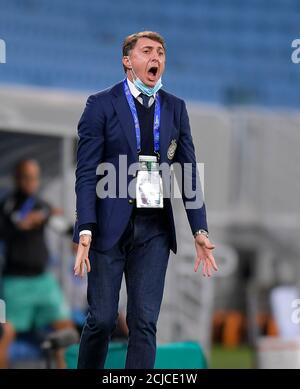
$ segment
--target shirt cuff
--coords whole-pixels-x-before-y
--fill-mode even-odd
[[[92,234],[91,230],[83,230],[79,232],[79,236],[84,235],[84,234],[87,235],[92,236]]]

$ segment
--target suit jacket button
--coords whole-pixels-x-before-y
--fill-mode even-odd
[[[134,200],[132,199],[130,199],[128,200],[129,204],[133,204]]]

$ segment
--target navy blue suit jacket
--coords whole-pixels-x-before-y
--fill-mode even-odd
[[[127,155],[127,165],[138,161],[135,130],[132,115],[123,88],[123,84],[120,82],[110,88],[90,96],[87,101],[86,106],[78,125],[78,133],[79,137],[77,155],[76,182],[75,186],[76,196],[76,219],[73,237],[73,241],[78,243],[80,226],[84,224],[94,223],[93,235],[91,246],[99,250],[106,250],[112,247],[121,236],[127,225],[134,206],[128,198],[99,198],[96,193],[96,186],[100,176],[96,174],[97,166],[102,162],[112,163],[116,168],[118,183],[119,165],[119,155]],[[190,171],[193,186],[199,178],[197,169],[193,142],[190,129],[189,119],[184,101],[172,95],[161,89],[159,92],[161,103],[160,144],[160,161],[170,164],[174,162],[192,164]],[[199,229],[207,229],[205,203],[197,209],[186,209],[188,220],[193,233]],[[170,199],[164,199],[164,205],[168,216],[171,241],[171,249],[175,254],[177,250],[176,238],[172,207]],[[174,138],[178,144],[174,157],[170,160],[167,155],[168,148]],[[186,198],[183,192],[182,197],[184,204],[192,198]]]

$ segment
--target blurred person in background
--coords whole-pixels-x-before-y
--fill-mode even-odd
[[[13,192],[6,196],[0,205],[0,238],[4,243],[3,292],[3,298],[6,304],[6,316],[7,322],[3,326],[3,334],[0,344],[0,368],[8,368],[8,347],[14,339],[17,333],[27,332],[37,328],[49,326],[56,330],[74,327],[70,317],[70,312],[65,300],[61,289],[54,275],[47,271],[48,257],[49,256],[44,234],[45,227],[51,215],[56,213],[56,210],[38,196],[38,192],[40,184],[40,168],[38,162],[32,159],[23,159],[17,163],[14,174],[15,186]],[[56,355],[56,365],[60,368],[65,367],[63,354],[60,350]]]
[[[74,241],[79,243],[74,269],[76,275],[83,275],[86,266],[88,273],[88,295],[89,311],[81,337],[78,364],[78,368],[104,368],[110,336],[117,323],[119,294],[123,273],[125,273],[128,300],[127,305],[127,319],[129,338],[125,368],[153,368],[156,354],[156,326],[161,304],[170,249],[176,254],[175,228],[170,198],[165,197],[163,207],[152,205],[147,208],[138,207],[136,199],[116,196],[97,197],[96,188],[98,179],[96,171],[100,163],[112,163],[117,176],[119,175],[120,155],[127,156],[128,167],[137,162],[140,155],[159,163],[166,162],[170,165],[178,161],[183,171],[186,163],[192,166],[187,175],[190,182],[196,182],[198,176],[196,160],[187,111],[184,101],[162,90],[161,77],[165,68],[165,42],[157,32],[145,31],[128,36],[123,43],[123,66],[126,76],[124,80],[105,90],[90,96],[78,126],[79,137],[76,174],[77,218],[75,226]],[[186,202],[202,198],[201,189],[197,184],[196,193],[193,198],[182,195],[193,236],[196,252],[195,271],[203,264],[203,275],[210,276],[217,267],[211,251],[214,247],[208,237],[205,206],[203,201],[193,209],[186,208]],[[145,195],[149,201],[151,195],[149,189]],[[125,182],[129,185],[130,180],[128,176]]]

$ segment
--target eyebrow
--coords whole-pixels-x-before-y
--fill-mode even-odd
[[[156,47],[152,46],[146,45],[148,46],[142,46],[142,49],[148,48],[149,49],[153,49]],[[158,49],[164,51],[163,47],[158,47]]]

